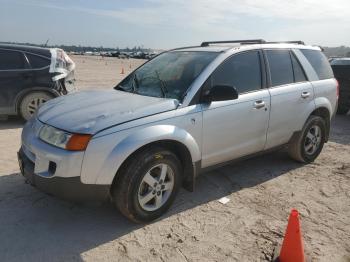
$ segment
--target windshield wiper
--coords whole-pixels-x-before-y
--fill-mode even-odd
[[[166,93],[168,92],[166,86],[165,82],[161,79],[157,70],[155,70],[155,73],[158,79],[161,84],[160,87],[164,98],[166,98]]]

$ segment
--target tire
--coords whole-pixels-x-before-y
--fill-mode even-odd
[[[313,116],[313,115],[308,118],[301,132],[297,135],[293,137],[289,145],[288,150],[289,155],[295,160],[304,163],[309,163],[314,161],[318,156],[322,150],[325,142],[326,132],[326,123],[324,119],[318,116]],[[318,132],[319,136],[315,134]]]
[[[348,113],[349,109],[348,107],[342,106],[338,106],[337,113],[339,115],[344,115]]]
[[[28,94],[22,99],[22,100],[19,107],[21,116],[26,120],[28,120],[33,116],[36,111],[42,104],[51,99],[55,97],[45,92],[33,92]]]
[[[182,177],[182,168],[181,163],[176,155],[170,151],[159,147],[150,147],[137,153],[125,164],[117,175],[117,178],[112,186],[112,198],[120,212],[129,219],[135,222],[140,223],[149,222],[158,218],[162,215],[169,209],[175,198],[181,185]],[[164,167],[165,181],[161,181],[161,174]],[[142,197],[147,197],[146,200]]]

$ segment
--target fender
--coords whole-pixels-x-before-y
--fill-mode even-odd
[[[331,102],[326,98],[324,97],[318,97],[313,101],[315,101],[316,109],[321,108],[323,107],[328,109],[329,112],[331,117],[333,116],[334,112]]]
[[[83,171],[81,178],[83,183],[90,183],[107,185],[111,185],[118,170],[125,160],[133,153],[140,148],[150,143],[167,140],[180,142],[189,149],[193,163],[201,159],[201,152],[197,143],[191,134],[182,128],[170,125],[156,125],[139,129],[130,134],[130,130],[126,130],[126,132],[131,135],[125,137],[119,142],[115,146],[105,159],[102,164],[95,174],[95,177],[86,176]],[[114,133],[117,136],[124,131]],[[107,135],[106,139],[110,140],[109,135]],[[89,171],[88,167],[85,171]],[[95,139],[99,141],[99,138]]]
[[[312,82],[314,89],[315,96],[314,99],[316,107],[316,109],[322,107],[326,108],[329,112],[331,118],[335,115],[336,111],[337,103],[338,100],[337,95],[337,84],[335,79],[327,79],[325,80],[324,80]]]

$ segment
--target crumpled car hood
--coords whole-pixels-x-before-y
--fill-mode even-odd
[[[178,101],[174,99],[170,99],[150,97],[114,90],[105,90],[99,91],[85,91],[73,93],[69,95],[56,98],[45,103],[38,111],[38,119],[47,124],[66,131],[74,133],[91,134],[95,134],[99,131],[109,127],[140,118],[159,113],[176,109],[178,105]]]

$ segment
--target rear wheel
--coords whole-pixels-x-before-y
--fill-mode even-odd
[[[130,219],[136,222],[149,222],[161,216],[168,210],[175,198],[181,184],[182,172],[181,163],[175,154],[168,150],[157,147],[153,147],[141,151],[134,156],[122,169],[113,185],[112,190],[113,199],[121,213]]]
[[[22,100],[20,104],[20,113],[22,117],[26,120],[29,120],[34,114],[41,105],[47,101],[55,97],[47,93],[43,92],[34,92],[25,96]]]
[[[324,119],[318,116],[310,116],[304,126],[302,130],[298,135],[293,138],[288,148],[289,154],[292,158],[300,162],[309,163],[315,160],[320,153],[322,149],[325,142],[326,132],[326,124]]]

